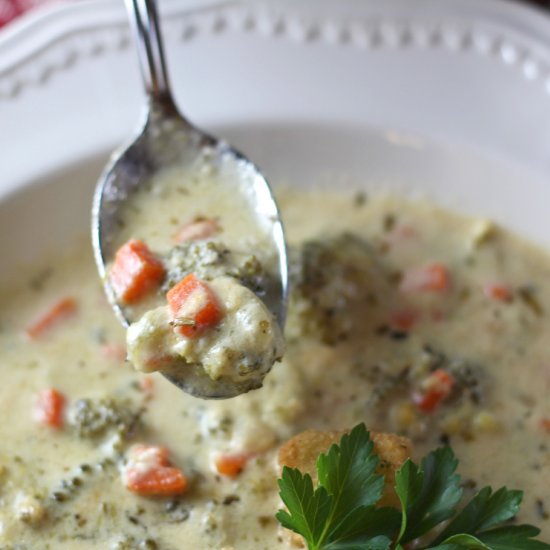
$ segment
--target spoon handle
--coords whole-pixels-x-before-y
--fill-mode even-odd
[[[172,95],[165,59],[156,0],[125,0],[126,7],[129,17],[137,48],[143,81],[146,93],[154,106],[159,106],[171,110],[176,110]]]

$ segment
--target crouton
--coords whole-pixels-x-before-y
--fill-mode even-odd
[[[317,481],[316,461],[319,455],[327,452],[332,445],[339,442],[346,431],[325,431],[307,430],[295,436],[289,440],[280,448],[278,456],[278,465],[281,471],[284,466],[298,469],[303,473],[309,473],[315,485]],[[384,488],[382,497],[377,506],[385,506],[400,507],[400,502],[395,490],[395,473],[411,454],[412,448],[411,440],[392,434],[370,432],[370,437],[374,444],[374,450],[380,459],[376,472],[384,476]],[[304,548],[304,543],[302,537],[290,531],[290,541],[294,546]]]
[[[316,462],[319,455],[328,451],[332,444],[338,443],[345,431],[329,431],[325,432],[312,430],[308,430],[295,436],[289,440],[280,448],[278,456],[278,463],[281,469],[284,465],[293,468],[298,468],[301,472],[310,474],[314,482],[317,482]],[[399,507],[400,503],[394,489],[395,483],[395,473],[411,453],[411,442],[406,438],[391,434],[370,432],[371,438],[374,444],[374,450],[380,459],[376,472],[384,476],[384,492],[378,506],[388,506]]]

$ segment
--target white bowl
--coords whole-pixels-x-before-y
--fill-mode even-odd
[[[550,225],[546,223],[550,192],[547,182],[550,156],[550,20],[537,11],[499,0],[313,0],[242,4],[169,0],[164,3],[166,45],[177,98],[190,118],[202,126],[224,136],[257,162],[274,183],[282,181],[296,185],[383,187],[416,194],[426,194],[455,209],[492,217],[545,245],[550,245]],[[142,97],[137,65],[122,7],[107,0],[84,0],[28,15],[0,36],[0,283],[23,261],[29,261],[48,250],[68,246],[77,235],[88,231],[92,188],[110,150],[131,135],[138,118]]]

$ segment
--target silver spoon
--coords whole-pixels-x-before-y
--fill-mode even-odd
[[[270,227],[270,245],[279,270],[263,298],[282,328],[285,320],[288,270],[284,234],[278,210],[267,181],[254,164],[225,143],[199,130],[178,112],[171,92],[164,56],[156,0],[125,0],[137,48],[147,99],[145,115],[137,137],[130,145],[116,150],[98,182],[94,198],[92,213],[92,235],[95,257],[110,302],[122,324],[127,328],[132,321],[125,310],[118,305],[106,276],[106,264],[113,258],[120,224],[120,211],[131,194],[158,172],[172,165],[182,166],[184,162],[192,162],[209,151],[213,163],[229,163],[238,170],[239,181],[257,215],[258,223]],[[230,398],[254,387],[226,387],[200,376],[199,369],[185,368],[162,374],[185,392],[204,398]]]

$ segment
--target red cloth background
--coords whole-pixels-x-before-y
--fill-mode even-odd
[[[41,4],[46,4],[49,0],[0,0],[0,28],[2,27],[23,13]]]

